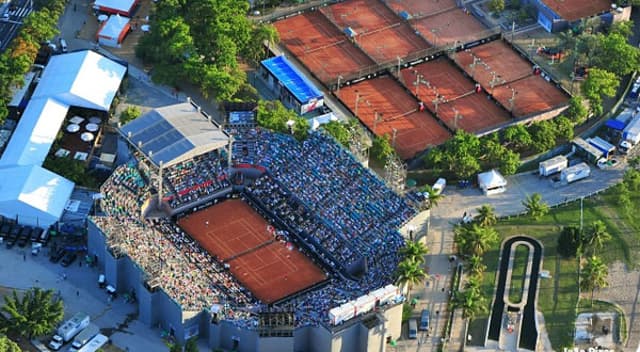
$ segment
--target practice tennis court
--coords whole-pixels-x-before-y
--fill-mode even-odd
[[[449,11],[444,12],[425,18],[420,19],[415,21],[415,28],[434,46],[450,46],[456,44],[456,42],[463,43],[469,43],[487,37],[489,34],[487,28],[470,13],[458,8],[454,8]]]
[[[494,91],[494,98],[509,110],[511,106],[511,100],[513,96],[513,114],[517,117],[522,117],[536,113],[543,112],[563,104],[567,103],[570,97],[558,88],[538,75],[533,75],[524,79],[510,83],[508,85],[497,87]]]

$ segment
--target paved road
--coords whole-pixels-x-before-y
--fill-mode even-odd
[[[13,3],[14,6],[8,11],[9,17],[7,20],[0,19],[0,52],[3,52],[7,48],[11,41],[16,35],[22,23],[22,21],[32,10],[32,1],[28,0],[15,0]],[[2,15],[1,10],[0,15]]]

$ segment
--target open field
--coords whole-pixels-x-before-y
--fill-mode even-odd
[[[513,303],[520,303],[522,299],[525,278],[525,274],[529,256],[529,250],[527,246],[520,244],[516,246],[516,250],[514,260],[511,276],[511,280],[509,290],[509,300]]]
[[[359,119],[371,130],[377,135],[382,136],[386,134],[392,137],[395,129],[396,133],[395,149],[403,159],[411,158],[428,147],[441,144],[450,137],[450,133],[427,111],[418,112],[418,101],[412,96],[408,94],[400,84],[388,76],[363,81],[354,85],[343,87],[340,91],[338,96],[347,107],[356,114]]]
[[[575,309],[578,299],[578,262],[576,258],[564,258],[557,254],[557,238],[563,226],[573,225],[580,226],[580,202],[576,201],[564,207],[552,209],[550,213],[537,222],[527,216],[501,220],[496,227],[502,239],[518,234],[524,234],[539,239],[544,246],[543,270],[549,270],[552,279],[544,279],[540,281],[538,304],[539,309],[544,315],[546,328],[553,346],[557,350],[572,344],[573,324],[575,320]],[[619,207],[615,192],[611,190],[584,200],[584,226],[586,230],[594,220],[603,220],[613,239],[598,254],[610,265],[618,260],[633,268],[637,268],[640,263],[640,214],[636,212],[626,212]],[[494,291],[499,251],[499,243],[484,255],[484,263],[487,267],[483,282],[483,291],[490,303]],[[474,337],[473,344],[479,343],[475,336],[484,336],[487,320],[486,315],[472,322],[470,334]],[[614,290],[603,290],[601,294],[614,302],[623,291],[631,290],[635,292],[636,287],[622,287],[616,286]],[[637,207],[640,203],[640,196],[632,196],[632,203]],[[633,302],[627,302],[629,307],[633,306]]]

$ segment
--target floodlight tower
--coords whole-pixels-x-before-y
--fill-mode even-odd
[[[404,192],[405,185],[407,174],[407,170],[405,165],[399,157],[394,152],[387,159],[385,164],[384,171],[385,171],[384,178],[388,186],[396,192],[400,194]]]

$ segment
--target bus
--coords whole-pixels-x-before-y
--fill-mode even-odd
[[[409,329],[408,332],[408,338],[411,339],[417,339],[417,323],[416,319],[410,319],[408,322]]]

